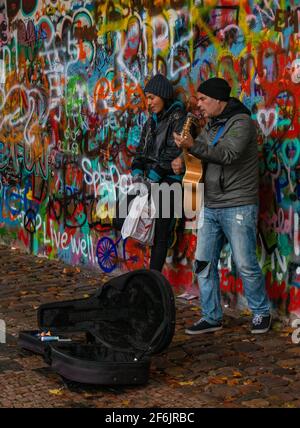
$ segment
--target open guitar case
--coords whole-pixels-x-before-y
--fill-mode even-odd
[[[72,300],[43,304],[38,308],[37,319],[39,330],[25,331],[20,332],[18,342],[21,347],[42,355],[53,370],[65,378],[74,381],[85,383],[106,385],[143,384],[148,382],[151,359],[151,355],[156,354],[167,348],[173,338],[175,326],[175,301],[172,289],[166,278],[159,271],[142,269],[126,273],[111,279],[98,289],[94,295],[86,299]],[[67,335],[71,342],[42,342],[39,333],[46,330],[51,330],[51,335],[58,336]],[[78,332],[85,333],[84,340],[72,338]]]

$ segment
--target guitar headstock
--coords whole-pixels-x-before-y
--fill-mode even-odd
[[[188,112],[181,134],[182,137],[185,137],[190,131],[192,125],[196,126],[196,128],[202,128],[205,124],[204,119],[197,116],[190,112]]]
[[[187,118],[188,118],[193,122],[191,123],[197,124],[198,124],[198,123],[200,119],[200,118],[193,113],[192,112],[188,112],[187,114]]]

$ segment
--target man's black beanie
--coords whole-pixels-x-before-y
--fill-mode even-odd
[[[205,81],[200,84],[197,91],[212,98],[223,101],[228,101],[230,96],[231,88],[227,82],[227,81],[221,78],[214,77],[209,79]]]
[[[156,74],[155,76],[151,78],[144,88],[144,92],[150,93],[160,97],[166,100],[170,100],[174,98],[174,92],[172,84],[169,81],[164,75],[160,74]]]

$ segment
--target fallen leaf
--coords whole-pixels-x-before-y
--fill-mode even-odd
[[[194,381],[181,381],[183,382],[179,382],[177,383],[181,386],[194,385]]]
[[[244,385],[251,385],[257,382],[250,379],[248,379],[244,381],[243,384]]]
[[[238,371],[234,371],[233,374],[234,377],[240,377],[238,378],[242,377],[242,374]]]
[[[181,335],[179,334],[175,336],[174,335],[173,342],[185,342],[186,340],[186,336],[182,334]]]
[[[85,294],[84,293],[83,298],[87,298],[91,296],[89,294]]]
[[[190,310],[195,311],[199,311],[200,309],[200,308],[195,306],[190,308],[192,309]]]
[[[76,267],[75,270],[77,273],[80,273],[81,271],[82,270],[78,267]]]
[[[172,378],[167,377],[165,380],[166,384],[170,385],[172,387],[178,387],[178,382]]]
[[[49,393],[53,395],[62,395],[63,393],[62,388],[58,389],[54,389],[48,390]]]
[[[212,377],[208,379],[208,382],[212,384],[225,384],[228,379],[227,377]]]
[[[296,406],[294,403],[290,402],[286,403],[283,403],[285,404],[281,407],[293,408],[297,407]]]
[[[229,403],[233,402],[235,399],[234,397],[230,396],[225,396],[224,401],[225,404],[226,402]]]
[[[64,268],[63,270],[63,274],[69,275],[73,275],[74,271],[73,272],[73,268]]]
[[[272,330],[277,332],[281,332],[282,330],[282,323],[277,321],[276,321],[272,323]]]
[[[238,385],[239,384],[239,380],[237,379],[231,379],[227,381],[227,384],[231,386],[236,385]]]
[[[282,329],[283,334],[284,333],[288,333],[292,334],[295,330],[294,328],[290,327],[286,327]]]
[[[128,406],[130,402],[129,400],[125,400],[123,402],[122,400],[122,404],[125,406]]]

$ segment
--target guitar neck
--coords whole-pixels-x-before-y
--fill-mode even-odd
[[[188,156],[189,154],[187,149],[186,148],[182,148],[183,155],[185,164],[187,164],[188,160]]]

